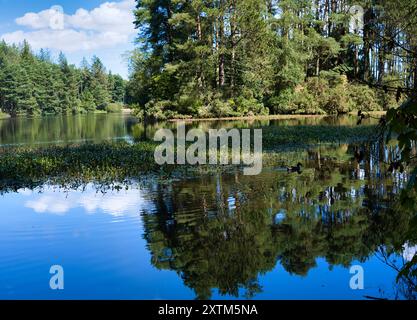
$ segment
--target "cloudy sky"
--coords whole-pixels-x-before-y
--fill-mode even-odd
[[[0,38],[9,43],[21,43],[24,39],[28,40],[34,50],[37,51],[41,48],[48,48],[55,58],[61,50],[65,53],[69,61],[78,66],[83,57],[89,59],[94,55],[99,56],[110,71],[127,77],[127,64],[122,55],[133,48],[136,32],[133,25],[133,16],[132,11],[135,6],[135,0],[113,0],[108,1],[96,0],[0,0]]]

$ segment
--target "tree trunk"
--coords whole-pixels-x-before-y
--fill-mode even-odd
[[[364,59],[364,71],[363,78],[366,82],[367,81],[371,78],[371,73],[370,68],[371,70],[370,53],[370,44],[372,40],[371,37],[372,31],[370,26],[369,25],[373,16],[372,8],[368,10],[366,10],[364,17],[364,22],[363,39],[364,45],[363,49]]]
[[[200,60],[198,64],[198,67],[197,76],[198,85],[201,89],[203,86],[203,69],[202,64],[203,58],[200,54]],[[196,20],[197,26],[197,34],[199,45],[203,44],[202,43],[202,32],[201,21],[200,12],[197,12],[197,22]]]
[[[236,72],[235,68],[236,52],[236,0],[232,0],[231,3],[230,10],[231,16],[230,20],[231,38],[231,73],[230,78],[231,78],[230,82],[232,93],[234,92],[235,82],[235,78]]]
[[[220,0],[220,8],[219,29],[219,52],[219,82],[218,80],[219,87],[224,87],[225,83],[225,64],[224,43],[224,0]]]
[[[414,63],[414,88],[417,93],[417,60],[415,60]]]

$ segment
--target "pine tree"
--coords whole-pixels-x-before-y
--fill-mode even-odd
[[[114,99],[114,101],[123,102],[125,86],[124,80],[118,75],[108,75],[100,59],[94,58],[90,67],[85,58],[79,70],[73,65],[69,64],[64,54],[60,54],[56,64],[52,59],[48,50],[42,50],[35,56],[26,40],[20,47],[7,45],[3,40],[0,44],[0,109],[4,112],[14,115],[25,114],[43,114],[76,113],[82,111],[84,105],[86,111],[95,111],[97,107],[104,108],[107,103]],[[112,80],[112,85],[108,84],[110,76]]]
[[[108,89],[108,81],[106,71],[104,65],[98,57],[93,57],[91,68],[90,73],[91,71],[91,81],[89,85],[89,91],[92,95],[94,99],[94,102],[98,109],[104,109],[110,101],[110,95]]]

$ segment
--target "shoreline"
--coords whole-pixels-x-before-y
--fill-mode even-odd
[[[170,122],[201,122],[208,121],[206,122],[223,121],[251,121],[274,120],[291,120],[311,118],[317,118],[336,117],[349,115],[350,116],[356,116],[358,112],[351,112],[341,115],[324,114],[319,115],[309,114],[304,115],[302,114],[292,114],[270,115],[248,116],[229,117],[207,118],[177,118],[165,120],[165,121]],[[36,115],[34,116],[20,115],[16,117],[13,117],[8,114],[0,114],[0,120],[4,120],[14,118],[42,118],[52,116],[61,116],[65,114],[47,115]],[[99,114],[114,114],[133,115],[133,109],[124,108],[119,112],[114,113],[110,112],[104,112],[98,111],[87,113],[81,113],[78,115]],[[386,111],[372,111],[365,113],[374,116],[381,116],[386,115]]]
[[[242,121],[273,120],[290,120],[294,119],[317,118],[336,117],[349,115],[350,116],[354,115],[355,117],[357,114],[357,110],[356,112],[352,112],[341,115],[331,115],[333,114],[317,115],[312,114],[304,115],[293,114],[271,115],[250,116],[234,117],[229,117],[207,118],[179,118],[169,119],[165,121],[172,122],[189,122],[218,121]],[[373,111],[365,113],[374,116],[381,116],[386,115],[386,111]]]
[[[11,117],[9,114],[0,112],[0,120],[10,119]]]

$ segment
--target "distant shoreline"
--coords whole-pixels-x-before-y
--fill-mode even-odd
[[[254,121],[259,120],[289,120],[294,119],[317,118],[322,118],[336,116],[336,115],[327,114],[323,115],[316,115],[312,114],[308,115],[289,114],[285,115],[276,115],[254,116],[230,117],[208,118],[177,118],[166,120],[169,122],[180,122],[185,121],[183,122],[206,121],[236,121],[243,120],[247,121],[250,120]],[[365,113],[375,116],[382,116],[386,114],[386,111],[374,111]],[[344,115],[357,115],[357,112],[351,112]]]
[[[280,115],[268,115],[232,117],[205,118],[179,118],[169,119],[165,121],[172,122],[192,122],[199,121],[197,122],[212,121],[249,121],[272,120],[289,120],[294,119],[317,118],[322,118],[336,116],[336,115],[327,114],[323,115],[317,115],[311,114],[307,115],[297,114],[284,114]],[[133,115],[134,109],[124,108],[119,112],[115,113],[109,112],[97,112],[85,113],[88,114],[120,114]],[[20,115],[16,118],[41,118],[46,117],[52,115],[38,115],[34,116]],[[386,114],[386,111],[373,111],[366,113],[375,116],[382,116]],[[15,118],[6,113],[0,113],[0,120]],[[356,115],[358,112],[351,112],[344,115]],[[57,117],[61,114],[56,114]]]

